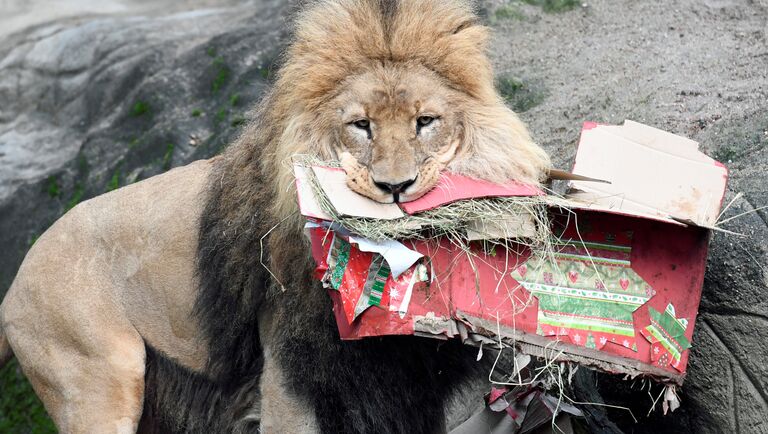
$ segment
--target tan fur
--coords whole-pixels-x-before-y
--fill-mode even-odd
[[[200,369],[206,361],[205,347],[198,339],[199,333],[191,315],[196,285],[193,268],[198,218],[203,205],[200,196],[205,184],[210,162],[201,161],[82,203],[56,222],[31,248],[0,308],[0,324],[22,368],[62,433],[111,432],[134,432],[141,414],[144,384],[144,341],[172,356],[189,368]]]
[[[263,161],[268,173],[277,173],[277,217],[285,217],[296,210],[291,187],[293,180],[289,162],[294,154],[313,154],[325,159],[338,158],[334,138],[339,136],[340,123],[331,121],[339,118],[333,111],[346,106],[347,101],[338,101],[341,91],[339,84],[349,85],[356,77],[377,72],[375,81],[365,83],[369,88],[384,87],[403,71],[421,69],[434,72],[433,91],[444,94],[446,105],[455,105],[456,123],[461,129],[461,150],[447,165],[449,170],[483,179],[500,182],[514,179],[522,182],[539,183],[546,175],[550,162],[545,152],[532,141],[527,130],[514,113],[505,106],[495,90],[492,69],[486,55],[488,28],[479,25],[468,3],[463,1],[413,0],[400,2],[396,19],[388,29],[381,28],[378,1],[325,0],[307,11],[299,18],[294,42],[287,53],[288,61],[279,73],[268,118],[282,133],[270,149],[274,156]],[[400,130],[411,127],[400,125],[388,134],[405,135]],[[409,86],[409,81],[403,80],[397,84]],[[241,141],[249,141],[247,131]],[[390,147],[383,152],[396,151]],[[254,134],[260,126],[254,126]]]
[[[372,182],[381,178],[390,183],[417,175],[417,182],[405,192],[403,200],[412,200],[430,189],[444,169],[491,181],[540,182],[548,169],[548,157],[532,140],[517,116],[504,105],[493,88],[493,74],[485,53],[488,30],[478,24],[467,3],[460,0],[402,0],[394,21],[384,29],[378,0],[320,0],[299,16],[295,37],[271,94],[265,98],[256,119],[220,159],[228,170],[214,181],[241,187],[220,201],[233,223],[253,216],[242,212],[266,192],[253,190],[255,165],[270,179],[274,205],[269,218],[277,222],[294,215],[292,226],[302,224],[297,212],[290,160],[294,155],[309,154],[325,159],[342,158],[352,186],[360,192],[380,201],[391,200]],[[56,222],[31,248],[0,308],[0,361],[9,354],[5,338],[62,433],[135,431],[141,413],[144,375],[144,341],[195,372],[206,364],[206,344],[191,313],[197,292],[195,265],[198,228],[213,162],[201,161],[84,202]],[[313,431],[311,419],[299,405],[277,406],[288,401],[279,367],[267,356],[262,384],[264,421],[267,432]],[[375,128],[370,151],[360,146],[343,116],[361,108]],[[417,138],[414,121],[426,110],[433,110],[440,120],[427,136]],[[288,263],[278,249],[273,249],[272,264]],[[262,339],[268,354],[271,344],[268,333]]]

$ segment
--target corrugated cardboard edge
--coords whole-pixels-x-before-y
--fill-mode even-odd
[[[457,310],[455,314],[456,318],[469,326],[472,332],[498,340],[497,334],[500,328],[502,336],[502,343],[523,353],[548,360],[557,357],[557,361],[573,362],[583,366],[597,369],[604,372],[629,375],[631,377],[641,376],[650,377],[662,383],[682,386],[685,377],[684,373],[679,374],[633,359],[612,355],[604,352],[553,340],[547,337],[530,334],[494,323],[488,320],[469,315]]]
[[[390,220],[404,217],[405,213],[399,208],[398,204],[392,203],[387,204],[374,201],[352,190],[347,184],[346,172],[342,169],[319,166],[312,166],[311,169],[335,210],[341,216],[372,218]]]

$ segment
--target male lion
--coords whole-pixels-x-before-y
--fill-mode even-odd
[[[445,431],[443,406],[451,391],[476,369],[475,351],[456,343],[407,336],[340,342],[328,296],[312,275],[313,266],[296,203],[290,160],[296,153],[343,161],[351,188],[380,202],[413,200],[432,188],[441,169],[488,180],[538,183],[548,171],[548,158],[494,91],[492,71],[484,51],[488,34],[464,0],[323,0],[312,2],[298,15],[294,38],[273,88],[260,104],[253,121],[222,156],[194,163],[82,203],[57,221],[31,248],[1,307],[0,361],[14,354],[60,430],[65,433],[154,431],[159,432],[320,432],[424,433]]]

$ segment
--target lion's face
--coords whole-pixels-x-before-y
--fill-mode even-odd
[[[336,97],[333,105],[335,115],[330,121],[336,132],[336,151],[348,175],[348,185],[355,191],[381,203],[406,202],[419,198],[437,184],[440,171],[452,160],[458,151],[460,130],[459,126],[461,95],[447,87],[434,73],[420,66],[396,68],[381,68],[348,79],[343,92]]]

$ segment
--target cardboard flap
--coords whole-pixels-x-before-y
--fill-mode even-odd
[[[346,174],[342,169],[325,167],[314,166],[312,169],[319,183],[323,189],[334,208],[340,215],[391,220],[406,216],[396,204],[385,204],[374,201],[355,192],[349,188],[346,182]]]
[[[296,187],[300,212],[303,216],[313,218],[330,221],[334,219],[322,209],[316,198],[310,182],[308,171],[312,169],[299,165],[294,165],[294,175],[296,179]]]
[[[541,196],[545,193],[537,187],[513,182],[505,184],[496,184],[452,173],[442,173],[437,185],[422,197],[414,201],[397,204],[383,204],[370,199],[355,192],[347,186],[345,172],[339,168],[314,166],[310,167],[295,165],[294,170],[301,214],[308,217],[329,220],[333,220],[321,207],[312,188],[309,170],[314,175],[334,208],[339,215],[380,219],[394,219],[403,217],[407,214],[414,214],[436,208],[456,201],[476,198],[530,196]]]
[[[698,151],[698,143],[657,129],[627,120],[622,126],[610,126],[586,124],[582,132],[573,172],[586,176],[608,181],[608,184],[574,180],[570,184],[573,192],[566,197],[587,209],[595,209],[647,218],[651,216],[670,222],[688,221],[698,226],[711,227],[716,223],[727,180],[727,170],[723,165]]]
[[[461,200],[481,198],[501,197],[536,196],[545,194],[540,189],[534,186],[512,182],[505,184],[497,184],[452,173],[442,173],[436,186],[422,197],[410,202],[401,203],[400,207],[408,214],[414,214],[432,209]]]

